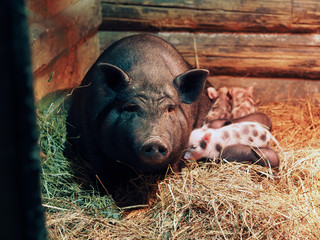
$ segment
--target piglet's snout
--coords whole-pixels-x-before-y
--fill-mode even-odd
[[[193,158],[192,154],[190,150],[187,150],[184,155],[184,159],[187,160],[189,160]]]
[[[167,145],[159,138],[149,138],[148,140],[143,143],[141,147],[139,152],[141,160],[149,164],[158,164],[166,160],[169,154],[169,149]]]

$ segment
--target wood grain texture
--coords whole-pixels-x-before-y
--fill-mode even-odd
[[[312,25],[319,26],[320,24],[320,1],[316,0],[293,0],[292,13],[293,23],[296,24],[300,24],[312,26]]]
[[[157,35],[173,44],[179,50],[183,56],[192,66],[196,67],[196,56],[197,56],[199,67],[208,69],[211,75],[221,75],[247,77],[266,77],[287,78],[320,79],[320,34],[249,34],[243,33],[239,34],[227,33],[206,34],[180,33],[158,33]],[[101,51],[107,48],[113,42],[125,36],[133,34],[134,32],[99,32]]]
[[[210,0],[193,0],[195,1],[181,0],[172,1],[166,0],[102,0],[102,8],[103,22],[100,29],[109,30],[154,31],[165,31],[214,32],[263,32],[284,33],[288,32],[295,33],[305,33],[318,32],[320,25],[319,15],[320,3],[314,0],[309,1],[297,0],[234,0],[227,1],[221,0],[212,1]]]

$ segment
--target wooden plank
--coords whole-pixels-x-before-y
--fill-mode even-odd
[[[291,0],[227,0],[229,1],[221,0],[197,0],[193,1],[187,0],[174,0],[176,1],[168,0],[101,0],[101,4],[108,3],[112,4],[133,5],[147,6],[158,7],[163,7],[184,8],[204,10],[219,10],[223,11],[244,12],[256,12],[274,14],[280,14],[285,12],[289,12],[292,10],[288,8],[291,7]]]
[[[73,0],[53,1],[47,1],[31,0],[27,0],[25,1],[27,6],[33,13],[38,14],[37,18],[44,18],[42,17],[48,18],[52,17],[58,14],[67,8],[79,2],[79,0]],[[29,16],[28,15],[28,20],[29,22],[35,20],[35,19]]]
[[[213,1],[209,0],[195,1],[182,0],[174,1],[164,0],[166,1],[152,0],[148,1],[140,0],[102,0],[102,8],[103,22],[101,26],[102,30],[143,31],[175,31],[220,32],[272,32],[276,33],[295,32],[318,32],[320,25],[317,9],[312,9],[313,5],[309,3],[299,4],[295,1],[289,0],[247,0]],[[307,22],[300,19],[301,11],[308,11],[301,16],[306,16],[312,20]]]
[[[196,55],[197,55],[199,66],[208,69],[211,75],[243,76],[258,77],[298,78],[320,80],[320,34],[247,34],[243,33],[239,34],[225,33],[208,34],[176,33],[158,33],[157,35],[173,44],[181,53],[184,57],[192,66],[196,67]],[[101,51],[118,39],[133,34],[132,32],[121,33],[113,32],[99,32]]]
[[[270,77],[301,78],[316,79],[320,79],[320,61],[319,57],[320,49],[319,35],[306,35],[274,34],[213,34],[209,35],[196,35],[198,45],[199,61],[200,65],[204,65],[211,71],[213,75],[230,75]]]
[[[293,23],[297,24],[312,25],[319,25],[320,23],[320,2],[317,0],[293,0]]]
[[[63,54],[71,48],[83,41],[89,36],[96,34],[101,21],[101,9],[99,5],[99,0],[87,0],[77,1],[69,0],[69,4],[75,3],[64,9],[58,14],[52,17],[47,17],[47,8],[42,9],[45,12],[35,12],[31,11],[29,16],[30,44],[32,52],[32,68],[33,72],[40,71],[58,59],[59,55]],[[53,2],[48,5],[53,6]],[[41,3],[42,6],[45,3]]]

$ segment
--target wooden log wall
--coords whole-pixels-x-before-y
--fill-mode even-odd
[[[316,0],[215,0],[129,0],[101,0],[102,4],[102,8],[103,22],[100,29],[109,30],[122,30],[127,31],[128,29],[139,31],[192,31],[197,32],[201,31],[208,32],[247,32],[288,33],[317,32],[320,25],[320,2]]]
[[[99,55],[99,49],[98,28],[101,22],[101,8],[99,0],[56,0],[52,1],[42,0],[26,0],[26,4],[28,12],[28,17],[30,36],[30,43],[32,55],[32,68],[34,80],[33,84],[35,98],[36,102],[49,93],[59,90],[73,87],[79,84],[90,66],[92,65]]]
[[[312,91],[319,92],[320,68],[320,1],[312,0],[219,0],[126,0],[102,0],[102,24],[100,28],[100,38],[101,50],[103,50],[114,41],[124,36],[139,32],[150,32],[158,35],[172,43],[183,55],[192,66],[209,69],[215,86],[226,85],[256,85],[257,91],[263,93],[266,87],[265,81],[273,84],[278,91],[286,92],[277,94],[280,99],[288,93],[291,86],[296,86],[298,81],[307,80],[309,88],[302,87],[299,94],[305,95]]]

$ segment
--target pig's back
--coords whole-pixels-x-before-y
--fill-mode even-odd
[[[238,123],[233,125],[235,126],[229,125],[233,127],[233,131],[237,131],[238,132],[237,136],[240,136],[239,140],[239,144],[248,145],[255,147],[267,147],[270,140],[270,135],[268,130],[260,124],[259,123],[251,122],[241,122],[243,123]]]
[[[97,62],[106,62],[117,66],[126,72],[130,77],[134,78],[139,72],[139,77],[141,77],[141,71],[150,76],[159,76],[160,81],[165,75],[168,79],[168,76],[173,77],[169,80],[173,80],[177,76],[192,68],[183,58],[176,48],[164,40],[152,35],[144,34],[139,34],[122,39],[109,47],[99,58]],[[167,71],[163,72],[165,68]]]

